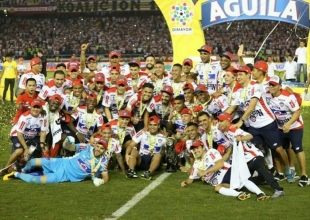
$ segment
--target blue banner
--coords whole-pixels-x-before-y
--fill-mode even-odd
[[[309,28],[310,24],[309,19],[309,6],[307,2],[299,0],[210,0],[210,1],[203,3],[201,7],[202,13],[202,28],[204,29],[211,26],[225,22],[228,22],[249,19],[255,19],[274,20],[286,22],[293,24],[297,24],[306,28]]]

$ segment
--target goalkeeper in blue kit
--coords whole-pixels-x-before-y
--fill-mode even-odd
[[[64,148],[71,151],[77,151],[74,156],[66,158],[35,158],[30,160],[22,170],[22,172],[13,172],[4,176],[2,180],[9,180],[15,177],[30,183],[35,183],[40,184],[65,182],[69,181],[74,182],[78,182],[90,177],[91,177],[95,186],[101,185],[107,182],[109,179],[107,168],[108,163],[108,159],[105,154],[108,144],[105,140],[100,140],[92,146],[88,144],[74,144],[74,138],[70,137],[67,137],[63,145]],[[33,176],[27,172],[39,167],[43,170],[43,176]],[[99,172],[101,173],[101,178],[96,177]]]

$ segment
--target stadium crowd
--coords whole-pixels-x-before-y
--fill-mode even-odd
[[[208,45],[197,48],[201,61],[194,68],[192,59],[187,58],[181,63],[174,63],[171,72],[165,71],[164,62],[155,60],[153,53],[145,54],[146,70],[140,70],[140,61],[134,59],[125,65],[120,63],[121,52],[112,49],[109,53],[110,64],[99,69],[96,56],[85,56],[90,44],[80,44],[80,61],[73,56],[67,65],[59,63],[53,77],[49,80],[42,72],[42,61],[37,56],[30,61],[31,70],[20,75],[16,104],[17,110],[10,136],[12,141],[12,152],[5,167],[1,172],[4,180],[18,178],[31,183],[52,183],[68,181],[76,182],[91,177],[96,187],[109,181],[108,166],[112,159],[126,178],[133,179],[138,177],[137,171],[143,170],[141,178],[149,180],[156,174],[162,164],[167,163],[165,172],[175,172],[179,169],[190,174],[188,178],[180,183],[183,188],[200,179],[204,182],[215,187],[215,191],[223,195],[237,197],[240,201],[250,198],[251,194],[236,190],[245,187],[256,195],[258,201],[271,198],[257,186],[266,182],[273,189],[273,199],[285,196],[284,189],[279,185],[284,179],[293,184],[297,177],[293,159],[296,155],[301,174],[298,181],[300,188],[309,185],[306,168],[305,155],[302,144],[303,122],[300,110],[300,101],[290,88],[282,85],[282,80],[277,76],[268,76],[268,63],[258,59],[254,65],[245,64],[242,57],[244,46],[240,46],[238,52],[240,67],[231,66],[232,54],[224,50],[220,55],[220,61],[211,61],[212,48]],[[3,73],[18,77],[16,67],[7,64]],[[30,172],[36,167],[42,168],[35,174]],[[10,55],[5,58],[12,63]],[[238,164],[237,172],[232,168]]]
[[[65,15],[58,15],[34,17],[26,17],[10,16],[0,19],[0,27],[4,34],[0,36],[0,55],[4,56],[5,54],[9,53],[29,59],[33,57],[40,48],[46,56],[54,57],[58,55],[65,55],[77,54],[79,50],[79,45],[84,42],[91,42],[87,52],[92,54],[101,55],[107,57],[109,52],[114,49],[120,50],[124,57],[127,54],[142,54],[151,52],[156,55],[172,54],[172,48],[170,35],[166,24],[160,12],[137,12],[133,15],[129,16],[125,16],[116,12],[100,12],[81,16],[73,15],[69,18]],[[246,21],[234,21],[227,31],[228,24],[222,24],[211,27],[205,30],[205,35],[206,41],[214,49],[213,54],[220,54],[224,51],[228,51],[234,54],[238,51],[238,46],[242,43],[248,46],[245,49],[248,55],[254,55],[259,49],[266,37],[277,22],[260,20],[248,20]],[[293,25],[289,24],[280,23],[264,45],[261,51],[263,55],[274,55],[274,61],[284,61],[286,56],[293,53],[298,46],[299,38],[307,37],[307,32],[304,28],[298,27],[296,33],[293,29]],[[225,36],[229,33],[229,37]]]

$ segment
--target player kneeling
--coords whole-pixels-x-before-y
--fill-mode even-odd
[[[218,151],[214,149],[209,149],[207,152],[202,141],[198,140],[193,142],[190,148],[194,155],[195,159],[194,165],[189,178],[181,183],[181,187],[185,187],[192,183],[197,179],[201,179],[202,181],[215,187],[215,191],[223,195],[236,197],[240,200],[245,200],[251,197],[249,193],[247,193],[238,191],[230,188],[231,170],[231,165],[223,161],[221,155]],[[249,190],[257,195],[257,201],[265,200],[270,198],[270,196],[266,196],[254,183],[249,180],[246,180],[243,186]]]
[[[88,144],[78,144],[74,145],[75,141],[73,137],[67,137],[63,145],[64,148],[71,151],[75,151],[78,153],[74,157],[64,158],[50,158],[52,159],[39,158],[30,160],[22,170],[22,173],[18,172],[13,172],[4,176],[2,180],[9,180],[14,177],[19,178],[27,182],[32,183],[43,183],[41,184],[50,183],[55,183],[71,181],[72,182],[78,182],[83,180],[89,177],[91,177],[95,186],[101,185],[107,182],[109,179],[107,168],[108,160],[105,154],[108,145],[106,141],[100,139],[93,147]],[[43,169],[43,176],[34,176],[28,173],[32,170],[38,167]],[[97,178],[97,172],[101,172],[102,178]]]

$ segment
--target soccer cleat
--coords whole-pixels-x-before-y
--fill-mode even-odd
[[[301,187],[303,187],[309,185],[310,185],[310,183],[308,177],[304,175],[303,174],[300,178],[298,185]]]
[[[261,201],[270,199],[270,196],[265,195],[264,193],[261,193],[257,195],[257,201]]]
[[[8,169],[4,169],[0,172],[0,176],[6,176],[4,175],[8,174]]]
[[[10,173],[5,175],[3,178],[3,181],[12,180],[10,179],[15,178],[14,173],[15,175],[15,171],[14,171]]]
[[[130,179],[135,178],[137,178],[137,175],[135,171],[131,169],[128,169],[126,176],[126,177]]]
[[[151,180],[152,176],[151,178],[151,172],[149,171],[144,172],[142,175],[141,173],[141,178],[148,180]]]
[[[286,178],[283,174],[279,174],[279,172],[275,177],[274,175],[274,179],[278,181],[282,181],[286,179]]]
[[[243,201],[251,197],[251,194],[249,193],[242,192],[237,196],[238,200]]]
[[[277,190],[276,189],[273,195],[273,196],[270,197],[273,199],[274,199],[282,197],[285,195],[284,191]]]
[[[274,176],[276,176],[278,173],[276,169],[274,168],[276,167],[271,167],[273,168],[269,169],[269,172]]]
[[[295,170],[292,170],[292,168],[288,174],[286,174],[287,182],[290,183],[294,183],[295,181],[295,177],[294,179],[295,175],[295,172],[296,174]]]

